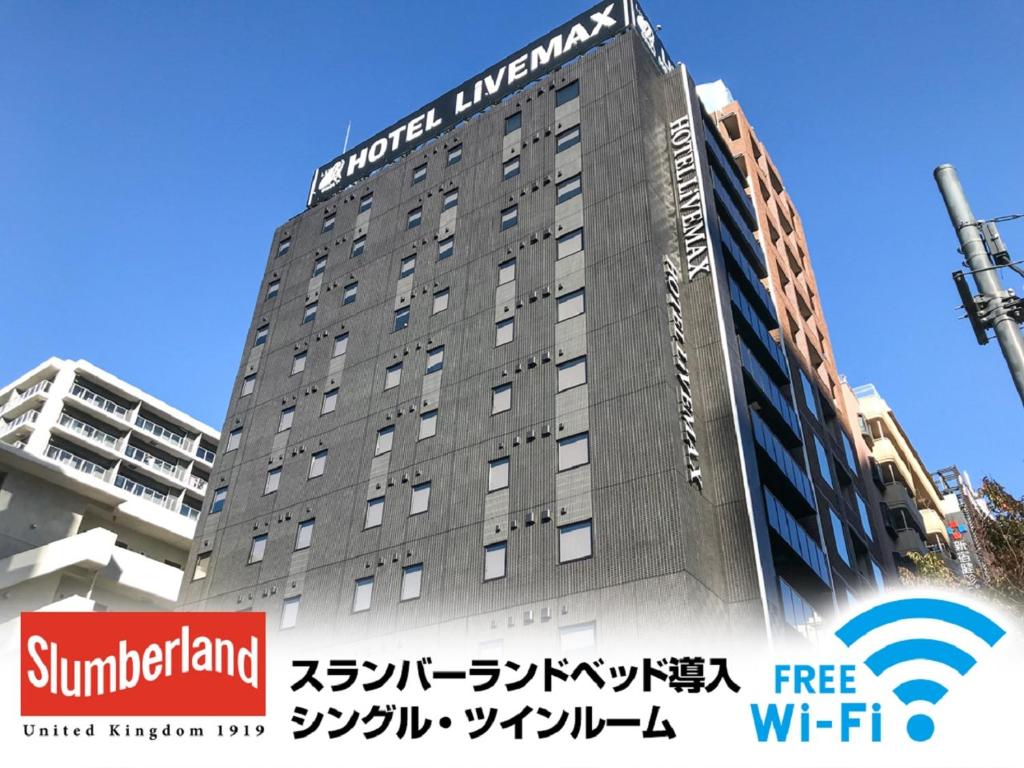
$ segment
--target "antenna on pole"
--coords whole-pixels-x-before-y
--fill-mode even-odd
[[[344,141],[343,152],[347,151],[347,147],[349,140],[350,132],[352,123],[350,119],[347,126],[345,137]]]

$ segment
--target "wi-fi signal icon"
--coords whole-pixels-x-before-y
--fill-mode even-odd
[[[840,640],[849,647],[872,631],[899,621],[910,619],[931,619],[957,626],[972,633],[992,647],[1006,632],[990,619],[978,612],[961,604],[945,600],[925,598],[909,598],[891,601],[871,608],[854,617],[835,632]],[[909,638],[890,643],[871,654],[863,663],[877,676],[901,663],[919,660],[933,661],[948,666],[963,676],[975,665],[977,659],[955,645],[935,638]],[[949,690],[939,682],[924,677],[903,681],[892,690],[906,706],[917,702],[937,703]],[[931,738],[935,730],[934,720],[926,714],[915,714],[907,721],[906,730],[911,739],[920,742]]]

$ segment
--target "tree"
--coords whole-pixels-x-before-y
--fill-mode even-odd
[[[913,565],[913,570],[900,566],[898,572],[902,583],[907,586],[940,587],[950,589],[957,589],[962,585],[950,569],[936,553],[930,552],[923,554],[911,551],[906,553],[905,557],[910,560]]]
[[[1024,615],[1024,497],[1016,499],[999,483],[993,479],[985,477],[979,490],[990,506],[992,517],[978,513],[972,514],[971,521],[977,550],[987,576],[987,587],[1000,602],[1019,615]]]

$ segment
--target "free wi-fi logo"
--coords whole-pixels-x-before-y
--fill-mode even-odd
[[[934,707],[950,693],[949,684],[972,670],[979,661],[964,646],[986,649],[994,647],[1007,632],[993,620],[971,607],[944,599],[917,597],[891,600],[869,608],[846,621],[834,634],[856,659],[857,663],[821,664],[776,664],[774,668],[774,694],[796,700],[750,705],[758,741],[809,742],[837,730],[841,742],[849,742],[859,730],[872,742],[881,742],[889,730],[883,727],[883,701],[868,702],[858,689],[858,675],[865,668],[889,687],[908,715],[904,728],[913,742],[927,742],[936,732]]]

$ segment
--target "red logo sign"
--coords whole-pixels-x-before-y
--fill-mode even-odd
[[[263,613],[119,613],[115,612],[63,613],[34,612],[21,614],[21,715],[26,716],[52,715],[223,716],[261,716],[265,714],[265,622]]]

